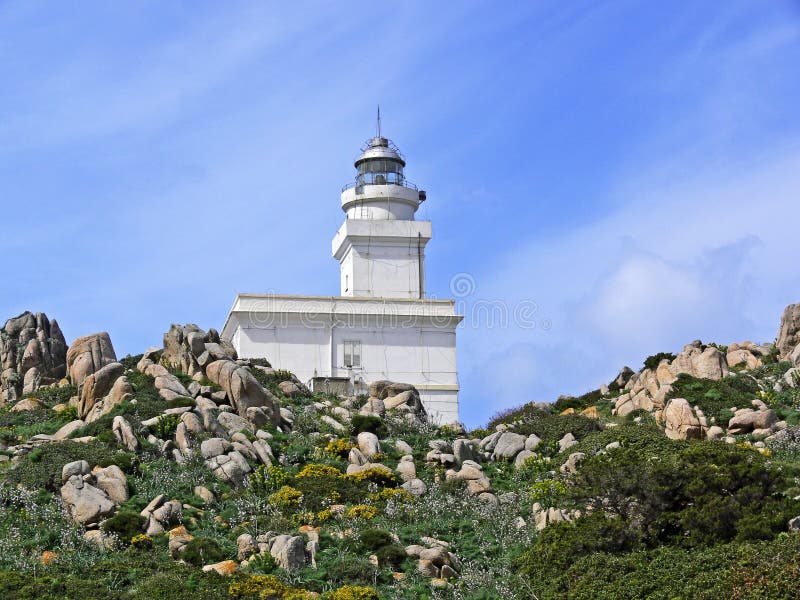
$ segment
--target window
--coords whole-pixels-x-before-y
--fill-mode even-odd
[[[348,368],[357,368],[361,367],[361,346],[360,341],[344,341],[344,366]]]

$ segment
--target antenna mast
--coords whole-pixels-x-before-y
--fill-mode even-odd
[[[380,107],[378,104],[377,111],[377,137],[381,138],[381,122],[380,111]]]

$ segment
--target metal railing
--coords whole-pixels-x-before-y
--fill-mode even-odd
[[[414,184],[403,179],[402,181],[387,181],[382,183],[372,182],[364,182],[354,181],[344,185],[341,190],[343,192],[352,188],[363,188],[364,186],[375,185],[396,185],[418,191],[419,188]],[[360,193],[357,189],[356,193]]]

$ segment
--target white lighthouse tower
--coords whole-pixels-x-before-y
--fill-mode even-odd
[[[340,296],[301,296],[238,294],[221,334],[232,343],[241,358],[266,357],[275,368],[290,370],[315,388],[334,389],[348,393],[365,393],[370,382],[387,379],[416,386],[430,418],[442,424],[458,420],[458,378],[456,362],[456,328],[463,317],[455,313],[454,301],[425,298],[424,251],[432,236],[431,221],[415,221],[415,213],[427,195],[405,179],[405,160],[396,146],[381,134],[379,115],[376,136],[366,141],[355,163],[356,178],[341,191],[341,206],[346,219],[332,240],[332,254],[340,262]]]
[[[404,168],[406,163],[397,147],[389,140],[381,136],[379,125],[378,135],[367,142],[355,163],[357,174],[355,181],[345,187],[341,194],[341,203],[346,219],[333,240],[333,254],[341,266],[341,296],[419,299],[424,298],[424,249],[431,236],[431,223],[427,221],[415,221],[415,212],[427,195],[405,179]]]

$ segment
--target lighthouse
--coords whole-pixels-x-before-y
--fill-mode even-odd
[[[424,249],[431,237],[431,223],[427,221],[415,221],[415,213],[427,195],[404,177],[405,161],[397,147],[380,133],[365,143],[355,164],[356,172],[355,180],[344,187],[341,193],[341,206],[346,216],[343,224],[333,239],[333,255],[340,262],[342,296],[418,299],[424,298]]]
[[[454,301],[426,297],[425,284],[425,250],[432,237],[431,222],[414,218],[427,194],[405,178],[406,160],[396,145],[382,134],[379,114],[375,136],[365,141],[355,162],[355,178],[341,189],[340,201],[345,220],[332,239],[332,254],[340,265],[340,294],[336,296],[311,296],[267,294],[238,294],[222,330],[222,337],[231,342],[241,358],[267,358],[274,368],[289,370],[314,389],[350,395],[366,393],[371,382],[383,379],[415,385],[430,419],[441,424],[458,421],[458,377],[456,355],[456,329],[463,317],[457,314]]]

